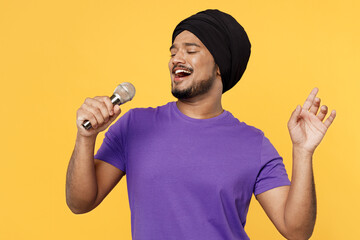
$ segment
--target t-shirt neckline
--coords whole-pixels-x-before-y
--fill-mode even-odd
[[[228,111],[224,110],[223,111],[220,115],[210,118],[204,119],[198,119],[190,117],[181,112],[178,108],[175,101],[171,102],[170,103],[170,104],[175,113],[180,117],[185,120],[194,123],[202,123],[200,124],[209,123],[215,123],[228,117],[230,114]]]

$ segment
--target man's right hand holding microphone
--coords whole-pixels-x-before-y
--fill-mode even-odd
[[[99,96],[92,98],[87,98],[77,111],[76,125],[78,130],[75,146],[68,166],[66,178],[66,201],[68,206],[73,213],[78,214],[89,212],[97,206],[120,180],[125,173],[113,166],[101,160],[94,159],[94,151],[97,134],[104,130],[120,115],[121,111],[119,105],[131,100],[135,94],[135,89],[133,85],[129,83],[123,83],[118,85],[113,94],[110,98],[106,96]]]
[[[113,105],[109,97],[107,96],[100,96],[92,98],[86,98],[85,102],[81,106],[77,111],[77,117],[76,122],[78,130],[78,135],[85,137],[96,137],[98,133],[108,128],[109,125],[118,117],[121,112],[119,105]],[[90,121],[92,128],[86,130],[82,125],[86,120]]]

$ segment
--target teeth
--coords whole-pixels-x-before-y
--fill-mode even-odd
[[[175,75],[176,74],[183,72],[186,73],[191,74],[191,72],[183,69],[179,69],[175,71]]]

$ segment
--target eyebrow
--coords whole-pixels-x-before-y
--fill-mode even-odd
[[[195,43],[183,43],[183,45],[188,46],[192,46],[201,47],[201,46]],[[176,48],[174,44],[172,45],[171,46],[169,50],[171,51],[171,49]]]

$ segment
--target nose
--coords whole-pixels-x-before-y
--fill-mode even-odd
[[[172,57],[172,61],[174,65],[178,64],[179,63],[185,63],[185,60],[183,52],[180,50],[178,51],[177,51],[175,55]]]

